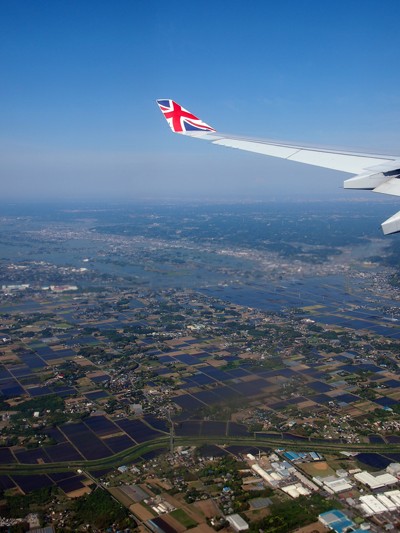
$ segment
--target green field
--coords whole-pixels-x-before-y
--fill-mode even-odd
[[[171,516],[188,529],[192,528],[196,526],[197,526],[197,522],[194,520],[189,516],[187,514],[183,509],[176,509],[170,513],[170,517]]]

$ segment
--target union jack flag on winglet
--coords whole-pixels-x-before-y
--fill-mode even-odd
[[[173,132],[177,133],[194,132],[214,132],[215,130],[197,117],[172,100],[168,99],[161,99],[156,101]]]

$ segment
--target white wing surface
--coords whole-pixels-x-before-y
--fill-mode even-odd
[[[400,196],[400,155],[389,155],[371,154],[304,146],[267,140],[255,139],[219,133],[210,126],[172,100],[168,99],[156,100],[160,108],[171,128],[175,133],[208,141],[214,144],[267,155],[297,162],[342,171],[355,176],[344,181],[344,188],[369,190],[385,194]],[[400,232],[400,211],[382,224],[384,234]]]

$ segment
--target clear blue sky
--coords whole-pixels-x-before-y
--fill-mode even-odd
[[[155,98],[173,98],[220,131],[264,137],[400,153],[400,46],[398,38],[399,0],[338,0],[332,3],[319,0],[198,0],[185,1],[131,0],[108,1],[96,0],[2,0],[0,23],[0,168],[3,199],[102,198],[133,200],[143,197],[199,197],[276,198],[308,194],[342,198],[362,194],[338,189],[346,175],[213,146],[172,134],[155,104]]]

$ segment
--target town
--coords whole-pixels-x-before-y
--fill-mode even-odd
[[[127,237],[66,227],[64,222],[49,229],[22,231],[16,241],[26,240],[26,255],[13,259],[13,241],[8,241],[9,258],[1,259],[0,340],[0,460],[3,527],[24,531],[44,525],[56,531],[92,530],[142,528],[180,533],[189,528],[207,531],[223,529],[291,531],[310,524],[317,531],[369,528],[373,531],[396,529],[399,524],[400,401],[399,378],[400,331],[393,269],[341,250],[341,262],[335,252],[307,277],[304,258],[288,259],[275,252],[208,244],[191,252],[190,242]],[[92,502],[107,511],[91,515]],[[372,241],[371,251],[380,247]]]

